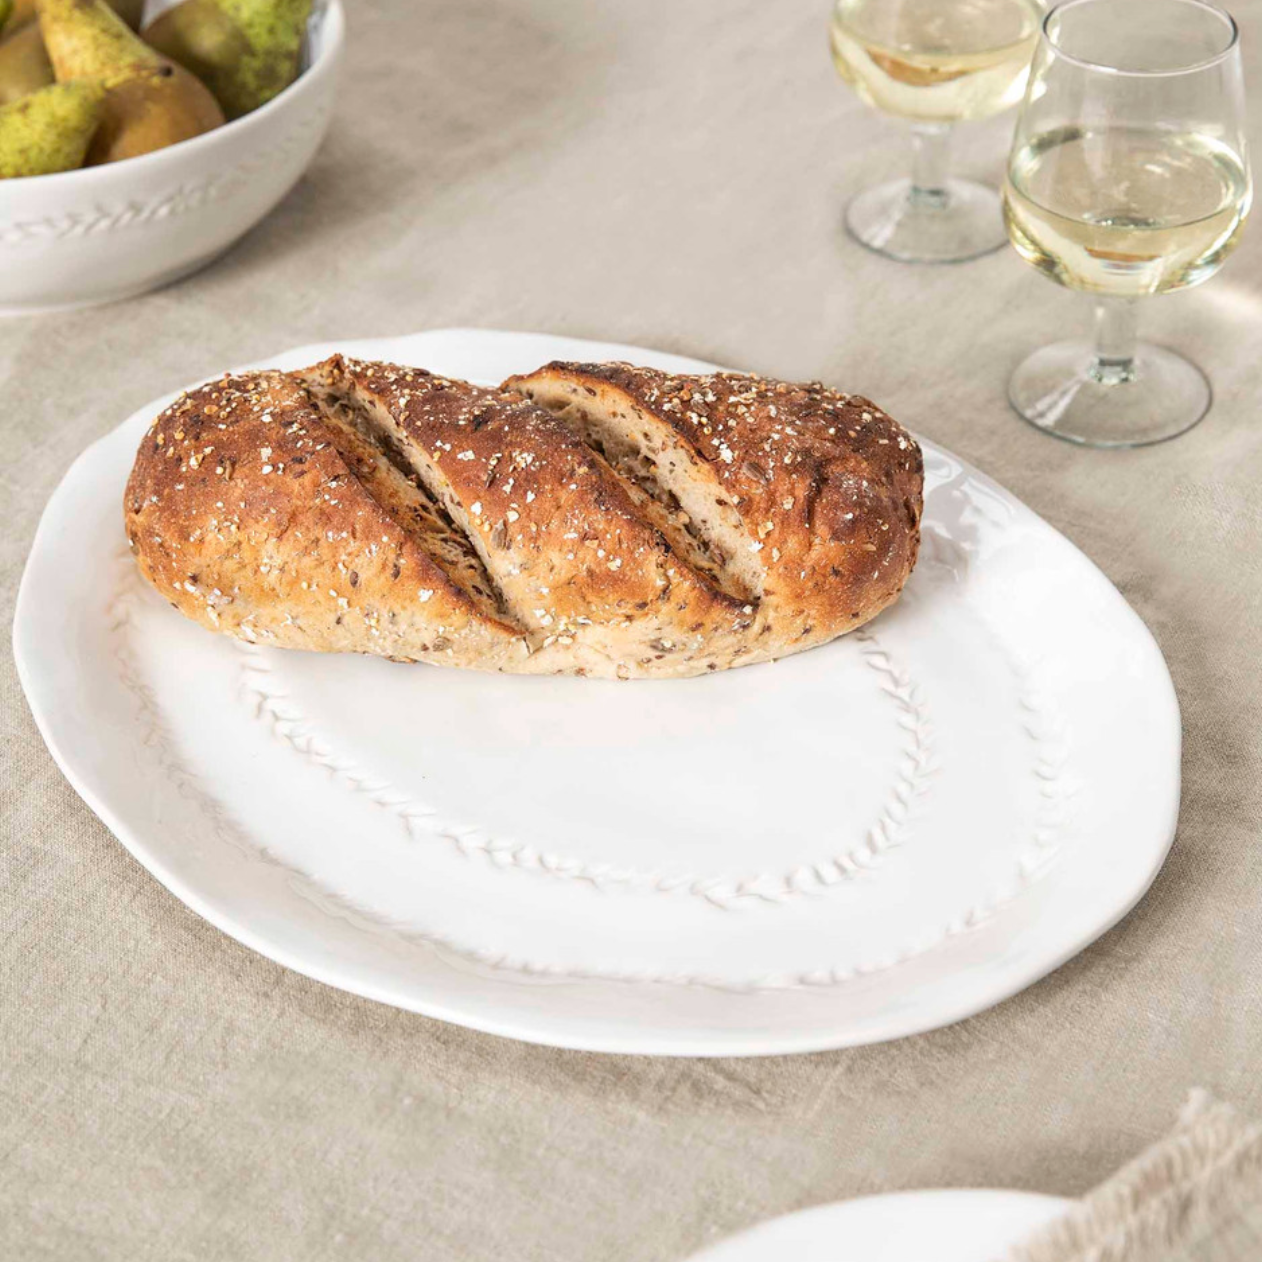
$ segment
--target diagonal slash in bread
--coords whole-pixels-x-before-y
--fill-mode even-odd
[[[746,640],[755,661],[825,642],[865,622],[897,598],[917,559],[924,468],[919,447],[905,430],[864,397],[840,395],[816,383],[803,386],[732,373],[677,377],[627,364],[553,364],[505,383],[571,421],[627,478],[643,486],[672,521],[671,539],[684,535],[758,605],[758,616]]]
[[[490,390],[412,368],[336,357],[300,372],[227,377],[187,394],[157,419],[141,444],[126,496],[127,531],[143,574],[178,610],[213,629],[282,647],[370,652],[401,659],[521,673],[565,673],[617,678],[678,677],[774,658],[827,641],[864,623],[897,597],[916,560],[922,479],[920,449],[901,427],[865,399],[738,374],[680,377],[622,364],[554,364]]]

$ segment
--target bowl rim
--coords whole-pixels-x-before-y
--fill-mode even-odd
[[[150,170],[177,154],[191,156],[196,150],[209,148],[264,125],[267,118],[288,108],[288,103],[307,91],[317,79],[323,79],[332,69],[345,41],[345,16],[341,0],[316,0],[312,10],[323,9],[323,26],[319,53],[294,81],[260,107],[201,134],[165,147],[121,161],[34,176],[17,177],[0,182],[0,197],[7,192],[33,192],[46,189],[55,181],[63,189],[73,182],[79,189],[87,189],[94,183],[109,183],[116,178],[119,171],[140,171],[141,165]]]

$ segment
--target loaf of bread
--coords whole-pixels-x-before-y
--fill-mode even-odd
[[[915,440],[864,398],[737,373],[677,377],[625,364],[552,364],[490,390],[411,368],[335,357],[301,372],[228,376],[185,395],[157,418],[142,441],[125,496],[126,530],[142,573],[180,612],[214,630],[285,648],[373,653],[397,659],[500,671],[618,678],[681,677],[780,657],[825,642],[866,622],[896,598],[915,564],[922,498],[922,461]]]

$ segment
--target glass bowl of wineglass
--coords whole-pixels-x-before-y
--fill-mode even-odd
[[[1244,132],[1244,94],[1237,26],[1229,14],[1204,0],[1067,0],[1046,17],[1012,147],[1003,198],[1009,239],[1023,258],[1058,284],[1092,295],[1096,310],[1095,340],[1061,341],[1038,350],[1019,366],[1009,386],[1010,401],[1021,416],[1046,432],[1082,444],[1111,447],[1140,446],[1174,437],[1202,420],[1212,401],[1211,386],[1201,370],[1174,351],[1137,340],[1137,299],[1197,285],[1216,273],[1238,241],[1250,208],[1252,189]]]
[[[850,235],[872,250],[903,262],[957,262],[999,249],[1005,241],[997,190],[949,176],[950,131],[955,122],[987,118],[1020,101],[1043,16],[1041,0],[834,0],[830,30],[833,59],[840,75],[869,106],[909,121],[914,149],[912,176],[865,189],[848,204],[845,222]]]

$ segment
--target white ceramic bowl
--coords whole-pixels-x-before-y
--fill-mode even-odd
[[[262,108],[199,137],[134,159],[52,175],[0,181],[0,314],[20,314],[113,301],[153,289],[200,268],[242,236],[279,202],[307,167],[323,137],[332,112],[338,67],[344,42],[345,22],[340,0],[317,3],[309,25],[306,69],[293,84]]]

